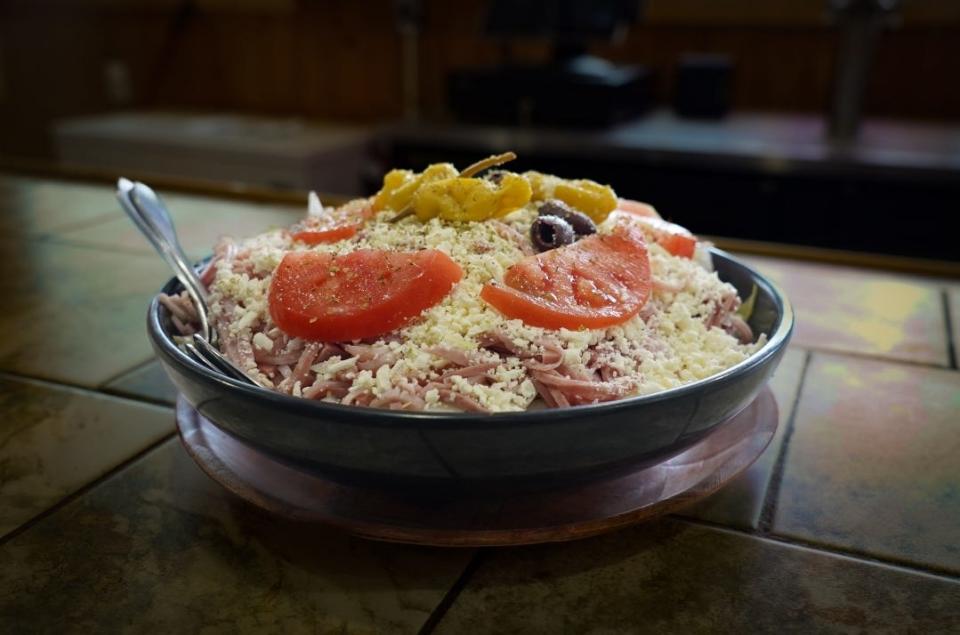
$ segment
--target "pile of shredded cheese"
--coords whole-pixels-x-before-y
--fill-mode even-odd
[[[498,221],[457,223],[437,219],[421,222],[413,217],[394,224],[386,222],[394,212],[384,212],[367,222],[356,236],[335,243],[310,246],[292,241],[289,232],[276,230],[230,245],[229,255],[220,260],[210,289],[212,316],[228,320],[233,334],[265,349],[274,343],[264,333],[272,328],[267,299],[271,275],[287,251],[308,250],[340,254],[363,248],[404,251],[430,248],[443,251],[463,268],[463,278],[448,296],[406,327],[379,341],[396,353],[394,363],[372,370],[358,370],[354,359],[336,356],[312,366],[318,378],[346,377],[350,382],[350,394],[368,392],[377,397],[414,379],[423,382],[438,377],[447,362],[429,350],[439,346],[462,351],[475,360],[499,363],[488,375],[492,381],[481,384],[454,377],[450,385],[492,412],[525,410],[536,400],[538,392],[519,356],[500,356],[482,346],[485,334],[496,331],[509,338],[515,348],[542,355],[544,341],[558,342],[569,365],[588,364],[600,354],[626,395],[647,394],[709,377],[745,359],[765,341],[745,345],[719,327],[708,327],[704,317],[736,291],[695,259],[675,257],[654,243],[648,245],[654,289],[650,299],[639,315],[616,327],[599,330],[549,330],[506,319],[479,297],[484,283],[501,279],[508,268],[525,256],[517,238],[528,239],[530,224],[538,213],[533,203]],[[426,394],[427,409],[450,409],[434,389]],[[612,229],[609,222],[598,227],[601,233]],[[292,394],[299,394],[304,386],[296,386]]]

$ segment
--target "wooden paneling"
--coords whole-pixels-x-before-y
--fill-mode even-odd
[[[213,0],[141,0],[134,2],[102,0],[81,4],[64,0],[13,0],[0,5],[0,74],[4,83],[0,99],[0,152],[40,156],[50,154],[47,129],[52,119],[119,107],[215,109],[357,121],[386,121],[401,115],[401,44],[392,0],[250,0],[237,4]],[[595,45],[595,52],[622,63],[644,63],[656,71],[656,97],[660,103],[670,103],[673,69],[684,52],[729,53],[736,62],[734,101],[736,108],[820,112],[828,105],[838,33],[826,20],[825,3],[800,0],[758,3],[741,0],[649,0],[644,18],[616,45]],[[960,52],[960,11],[952,0],[918,0],[905,4],[902,25],[883,34],[866,95],[866,112],[875,116],[960,119],[960,84],[952,79]],[[421,112],[428,118],[445,117],[446,76],[455,68],[498,63],[505,58],[506,46],[483,35],[486,2],[424,0],[424,25],[419,40]],[[132,100],[127,104],[110,103],[104,65],[117,60],[128,68]],[[546,59],[550,47],[540,40],[510,43],[511,58],[533,62]]]
[[[668,103],[672,94],[673,74],[679,59],[686,53],[721,53],[731,56],[735,65],[733,95],[734,106],[739,108],[796,111],[824,110],[827,106],[832,74],[835,38],[828,30],[816,28],[772,27],[762,28],[736,27],[716,27],[650,26],[644,25],[633,28],[622,45],[598,47],[596,52],[618,62],[644,64],[657,71],[657,96],[662,103]]]

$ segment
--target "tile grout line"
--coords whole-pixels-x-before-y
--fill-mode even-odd
[[[845,356],[858,359],[898,364],[915,367],[927,368],[934,370],[957,370],[955,366],[946,365],[939,363],[907,359],[862,352],[846,350],[814,345],[802,344],[797,344],[796,348],[812,352],[833,355]]]
[[[102,243],[72,239],[68,237],[62,237],[50,236],[39,241],[47,245],[68,247],[76,249],[83,249],[112,254],[128,255],[142,257],[153,257],[153,252],[148,248],[141,249],[119,245],[109,246]]]
[[[945,290],[941,290],[941,294],[943,310],[943,315],[945,320],[945,324],[947,340],[947,354],[949,367],[954,370],[958,370],[957,350],[956,350],[954,337],[958,334],[953,333],[952,317],[948,292]]]
[[[691,517],[673,517],[680,522],[705,527],[721,531],[768,541],[781,545],[806,549],[819,553],[851,559],[860,562],[903,569],[907,573],[928,575],[954,582],[960,582],[960,574],[951,570],[909,561],[875,555],[865,551],[834,546],[798,538],[791,538],[777,534],[762,535],[754,531]]]
[[[158,406],[168,408],[174,408],[172,403],[140,395],[136,395],[98,388],[93,388],[84,385],[54,380],[8,371],[0,371],[0,379],[4,380],[37,384],[50,389],[71,390],[94,396],[107,397],[137,404]]]
[[[35,237],[39,240],[46,241],[62,232],[71,232],[96,226],[123,217],[123,211],[119,210],[112,212],[102,212],[89,218],[65,224],[65,225],[36,234]]]
[[[109,384],[118,380],[128,374],[141,370],[157,359],[156,355],[152,355],[146,359],[111,375],[106,379],[98,383],[96,389],[100,391],[104,390]]]
[[[482,563],[487,557],[488,549],[478,548],[473,556],[466,566],[461,574],[444,596],[418,631],[418,635],[431,635],[459,596]]]
[[[27,531],[42,521],[120,473],[178,435],[177,430],[163,436],[128,458],[122,461],[97,478],[66,495],[49,507],[26,521],[5,535],[0,536],[0,547]]]
[[[764,498],[760,517],[757,528],[757,534],[763,536],[769,535],[773,522],[789,445],[794,431],[795,421],[808,374],[813,352],[808,350],[805,356],[796,395],[791,405],[789,417],[785,423],[786,428],[777,458],[775,462]]]

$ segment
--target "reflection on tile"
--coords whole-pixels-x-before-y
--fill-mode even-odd
[[[775,533],[890,558],[960,571],[960,417],[960,373],[884,362],[816,354],[810,364],[799,404],[787,457],[773,529]]]
[[[87,386],[95,386],[151,357],[145,326],[146,311],[152,295],[170,275],[165,265],[159,257],[114,253],[42,242],[0,239],[0,257],[6,268],[0,282],[0,294],[4,299],[4,309],[0,314],[0,369]]]
[[[944,632],[960,623],[960,584],[902,570],[838,557],[725,531],[668,520],[581,542],[507,550],[490,554],[444,616],[436,632],[441,634],[480,633],[763,632]]]
[[[59,388],[28,382],[0,379],[0,515],[0,536],[4,535],[173,431],[173,412],[167,409],[77,390]]]
[[[133,370],[117,378],[106,385],[105,389],[111,392],[135,398],[144,398],[156,401],[174,404],[178,393],[175,387],[169,379],[157,360]]]
[[[191,461],[175,439],[150,455],[0,547],[0,623],[24,625],[21,630],[33,632],[216,632],[416,633],[464,568],[473,551],[429,549],[362,541],[330,529],[277,520],[241,504],[204,475]]]
[[[780,416],[779,425],[775,436],[766,450],[749,469],[712,496],[682,511],[681,515],[706,520],[720,524],[743,528],[757,528],[766,492],[787,426],[788,421],[800,383],[807,352],[793,348],[789,348],[769,385],[777,398]]]
[[[267,205],[196,196],[172,194],[162,196],[173,216],[177,231],[185,251],[192,258],[199,259],[211,253],[213,246],[221,236],[227,235],[236,238],[246,238],[270,229],[291,224],[306,215],[306,199],[302,207]],[[150,253],[153,249],[126,216],[105,223],[61,234],[60,238],[69,242],[106,248],[116,248],[131,249]]]
[[[121,216],[122,212],[118,207],[111,188],[105,185],[94,185],[0,174],[0,230],[4,235],[39,236],[64,229]]]
[[[745,258],[785,289],[797,313],[797,326],[793,341],[795,345],[882,356],[912,361],[947,365],[945,329],[940,290],[932,284],[921,279],[830,265],[803,263],[755,257]]]

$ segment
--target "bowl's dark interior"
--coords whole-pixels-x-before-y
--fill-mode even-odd
[[[778,290],[759,274],[719,250],[713,256],[718,275],[738,288],[741,297],[747,297],[755,284],[759,290],[750,324],[757,335],[764,333],[771,341],[748,360],[714,377],[662,393],[601,404],[562,409],[482,415],[401,412],[326,404],[282,395],[267,390],[248,387],[203,368],[181,352],[171,338],[172,327],[165,309],[154,300],[147,320],[151,339],[163,366],[186,399],[206,418],[249,444],[299,466],[320,471],[333,478],[407,487],[414,481],[431,486],[511,484],[541,484],[589,476],[663,459],[677,453],[750,403],[776,368],[792,329],[792,311]],[[173,280],[163,288],[171,293],[180,287]]]

